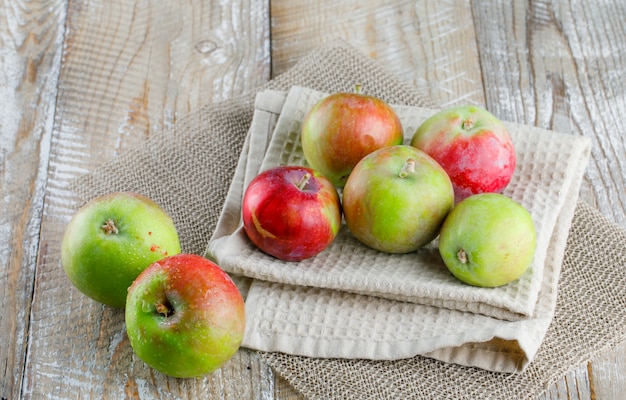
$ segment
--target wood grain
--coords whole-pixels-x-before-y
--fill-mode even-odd
[[[580,198],[597,207],[603,213],[621,225],[626,227],[626,150],[620,118],[626,108],[625,85],[619,77],[626,69],[624,47],[618,45],[626,34],[626,29],[620,21],[626,14],[626,5],[610,2],[587,4],[575,1],[551,2],[538,0],[527,2],[499,2],[495,4],[476,1],[472,3],[487,105],[495,114],[504,119],[588,137],[592,140],[592,155],[584,179]],[[586,399],[591,398],[618,399],[626,392],[626,379],[623,375],[626,353],[626,343],[612,352],[574,370],[547,391],[546,398]]]
[[[183,2],[70,1],[68,6],[63,58],[58,85],[58,97],[50,147],[49,169],[41,227],[41,239],[31,317],[30,343],[23,386],[24,396],[30,398],[54,397],[59,398],[169,398],[174,397],[235,399],[259,397],[272,388],[266,377],[270,374],[253,353],[242,350],[219,372],[203,379],[193,380],[175,380],[155,372],[134,356],[125,332],[122,310],[102,306],[87,298],[69,285],[60,264],[58,251],[63,230],[74,210],[74,201],[67,189],[68,182],[79,175],[87,173],[131,146],[136,146],[147,136],[163,131],[176,122],[178,116],[198,108],[203,104],[233,97],[253,89],[269,79],[269,25],[267,3],[243,0]]]
[[[59,248],[62,232],[76,206],[66,186],[74,177],[88,172],[150,136],[167,130],[183,115],[207,103],[246,93],[286,70],[317,45],[343,40],[360,49],[442,106],[467,103],[484,104],[500,118],[590,137],[594,146],[580,196],[622,226],[626,226],[626,152],[620,119],[626,109],[626,48],[624,44],[626,4],[617,0],[596,2],[532,0],[523,2],[490,2],[462,0],[307,2],[300,0],[274,0],[270,2],[216,0],[164,2],[61,0],[38,1],[0,0],[0,8],[0,284],[0,366],[0,398],[264,398],[293,399],[301,397],[248,351],[242,350],[220,372],[200,380],[175,380],[154,372],[133,355],[124,332],[123,312],[93,303],[70,286],[59,263]],[[548,388],[544,399],[619,399],[626,393],[626,343],[576,369]]]
[[[534,1],[526,3],[516,2],[492,6],[482,2],[473,2],[478,40],[481,44],[480,52],[487,103],[499,117],[544,128],[590,137],[592,141],[592,158],[587,170],[581,196],[619,224],[626,227],[626,153],[620,121],[626,106],[626,100],[623,94],[626,87],[619,77],[626,69],[626,49],[615,44],[623,41],[626,30],[619,17],[626,15],[626,5],[617,6],[617,1],[586,5],[580,2],[561,2]]]
[[[437,1],[427,0],[390,2],[382,0],[366,2],[353,0],[333,3],[332,8],[322,1],[313,3],[302,0],[280,0],[271,2],[272,28],[272,75],[283,73],[302,56],[323,43],[346,42],[358,49],[364,54],[381,62],[391,73],[396,74],[442,106],[464,103],[483,104],[484,100],[481,84],[480,69],[469,1],[457,0]]]
[[[42,207],[45,189],[51,129],[54,112],[57,80],[62,47],[65,1],[22,2],[9,0],[1,2],[0,9],[0,178],[2,182],[0,189],[0,309],[0,393],[3,398],[18,398],[28,342],[29,319],[36,265]]]

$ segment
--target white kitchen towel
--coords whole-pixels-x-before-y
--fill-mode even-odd
[[[491,370],[509,372],[522,370],[535,354],[553,316],[558,278],[565,243],[590,146],[589,140],[523,125],[506,123],[514,140],[518,161],[514,176],[505,193],[521,203],[530,211],[538,231],[538,246],[533,266],[520,280],[503,287],[487,289],[473,287],[460,283],[445,269],[436,251],[436,241],[425,249],[406,255],[392,255],[368,249],[353,238],[345,227],[332,245],[317,257],[297,263],[280,261],[259,251],[247,239],[240,226],[240,207],[242,194],[250,180],[260,171],[278,164],[304,164],[299,141],[300,122],[309,108],[327,94],[301,87],[293,87],[289,92],[265,91],[257,95],[253,122],[215,232],[207,249],[207,256],[214,259],[228,272],[255,278],[247,297],[248,326],[243,345],[254,349],[315,357],[365,358],[381,360],[405,358],[421,354],[444,360]],[[436,110],[416,107],[394,106],[403,124],[407,143],[419,124]]]

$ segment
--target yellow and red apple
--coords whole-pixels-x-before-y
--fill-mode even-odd
[[[302,150],[308,165],[325,176],[337,187],[343,187],[350,173],[356,164],[366,155],[382,147],[403,144],[403,131],[401,123],[393,108],[382,100],[376,97],[358,93],[341,92],[332,94],[322,99],[309,110],[302,123],[301,136]]]

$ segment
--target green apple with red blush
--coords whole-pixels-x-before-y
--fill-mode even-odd
[[[156,261],[142,272],[129,288],[125,311],[126,330],[133,352],[149,366],[169,376],[180,378],[200,377],[216,371],[235,355],[241,344],[245,328],[245,310],[242,295],[232,280],[218,265],[203,257],[191,254],[179,254]]]
[[[456,203],[473,194],[494,192],[500,194],[509,183],[515,170],[516,156],[512,139],[504,124],[494,115],[481,107],[464,105],[450,108],[438,112],[429,117],[418,127],[409,144],[424,151],[432,157],[446,170],[454,186]]]
[[[94,198],[79,209],[72,217],[65,230],[61,245],[61,263],[70,281],[80,292],[97,301],[113,307],[123,308],[125,304],[128,288],[136,277],[152,263],[167,256],[178,254],[181,250],[178,234],[172,218],[156,203],[147,197],[140,194],[127,192],[117,192]]]
[[[244,193],[242,204],[242,217],[244,230],[248,238],[262,251],[281,260],[288,261],[300,261],[317,255],[333,242],[340,228],[341,222],[341,207],[339,195],[336,188],[326,177],[311,168],[291,165],[274,167],[260,173],[251,181]]]
[[[536,233],[534,223],[530,214],[525,207],[505,195],[494,193],[484,193],[470,196],[458,203],[446,218],[442,226],[439,241],[439,251],[444,262],[451,273],[461,281],[474,286],[485,287],[495,287],[508,284],[518,279],[527,271],[533,260],[536,248]]]
[[[301,142],[304,157],[311,168],[318,171],[325,176],[337,187],[343,187],[354,166],[366,155],[380,148],[403,143],[403,128],[400,120],[391,106],[379,98],[361,93],[358,86],[356,92],[341,92],[332,94],[319,101],[308,111],[303,120],[301,130]]]
[[[406,253],[415,251],[429,243],[438,235],[441,224],[454,205],[454,194],[451,182],[447,174],[439,164],[424,152],[409,145],[397,145],[379,149],[364,157],[356,166],[350,175],[343,190],[343,210],[346,224],[353,235],[364,244],[377,250],[390,253]]]

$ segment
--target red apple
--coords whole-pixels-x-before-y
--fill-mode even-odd
[[[244,335],[245,323],[244,301],[240,292],[228,275],[214,263],[198,255],[180,254],[156,262],[140,274],[129,288],[125,312],[126,330],[133,350],[137,356],[154,369],[170,376],[183,378],[203,376],[217,369],[230,359],[238,350]]]
[[[302,125],[301,138],[303,153],[306,160],[310,167],[322,173],[337,187],[343,187],[348,176],[356,164],[366,155],[382,147],[403,143],[403,131],[400,120],[392,108],[382,100],[378,98],[357,93],[337,93],[326,97],[313,106],[304,119]]]
[[[335,238],[339,230],[341,222],[341,207],[337,191],[331,182],[318,172],[306,167],[294,166],[280,166],[265,171],[256,176],[249,185],[244,194],[242,206],[243,223],[246,234],[255,245],[263,251],[279,259],[287,261],[299,261],[314,256],[326,248]]]
[[[455,203],[452,185],[448,176],[441,166],[424,152],[411,146],[398,145],[380,149],[364,157],[357,165],[348,179],[343,191],[343,208],[346,224],[353,235],[367,246],[387,253],[408,253],[416,250],[432,241],[437,235],[442,222]]]
[[[124,308],[128,288],[136,277],[152,263],[169,255],[174,255],[181,252],[178,234],[172,219],[160,206],[145,196],[133,193],[119,192],[98,197],[87,203],[75,213],[66,228],[61,245],[61,263],[69,279],[78,290],[95,300],[113,307]]]
[[[483,108],[475,106],[460,106],[447,109],[434,114],[419,126],[411,140],[411,145],[423,150],[441,164],[450,177],[454,187],[456,203],[473,194],[489,192],[502,192],[510,181],[515,169],[516,159],[513,142],[504,124],[496,117]]]

